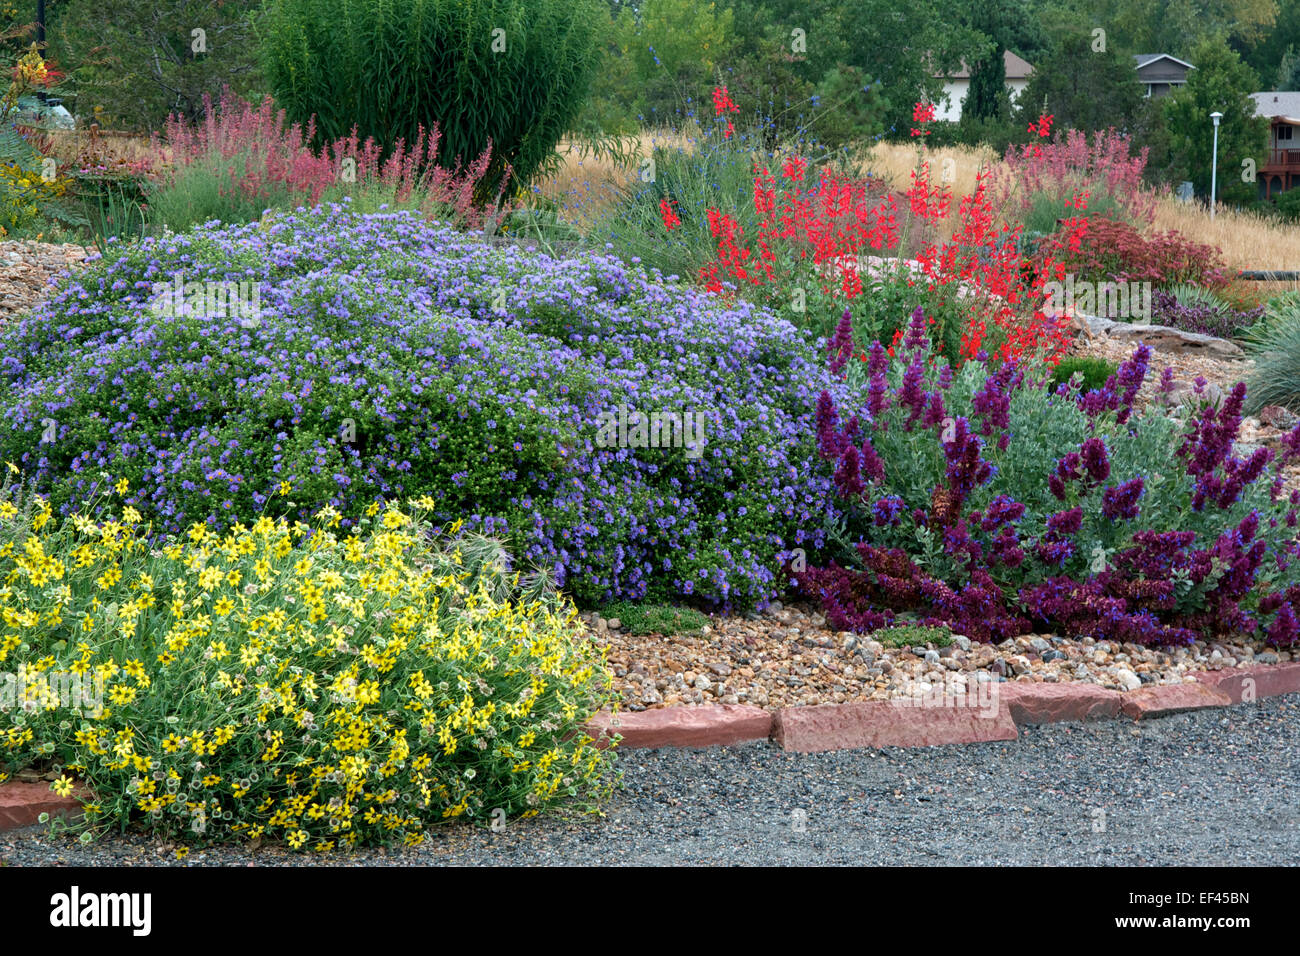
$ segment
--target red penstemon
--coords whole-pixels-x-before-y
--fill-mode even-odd
[[[673,208],[671,200],[665,198],[660,201],[659,206],[660,214],[666,230],[670,231],[681,224],[681,220],[676,214]]]
[[[781,161],[781,185],[766,166],[755,164],[753,200],[760,222],[751,244],[734,218],[709,209],[709,229],[717,243],[716,260],[701,270],[700,279],[711,292],[723,292],[726,282],[739,286],[773,287],[777,281],[775,266],[781,254],[810,264],[823,277],[822,292],[850,301],[862,294],[861,257],[872,252],[898,252],[903,243],[894,195],[873,195],[870,181],[842,178],[823,170],[813,191],[802,190],[809,165],[802,157],[790,156]],[[924,281],[971,299],[971,318],[961,340],[959,359],[970,359],[991,347],[996,358],[1013,359],[1034,351],[1053,363],[1064,351],[1070,338],[1064,324],[1031,305],[1042,300],[1043,284],[1063,272],[1064,266],[1053,256],[1041,257],[1030,270],[1018,246],[1020,228],[998,225],[986,175],[980,175],[974,194],[959,202],[957,227],[950,239],[929,244],[917,257]],[[929,163],[923,160],[915,171],[905,197],[914,221],[934,231],[950,214],[952,196],[949,186],[933,182]],[[1077,249],[1088,222],[1082,215],[1066,221],[1062,239],[1065,249]],[[913,119],[923,124],[935,118],[932,104],[917,104]],[[1053,117],[1044,114],[1032,127],[1043,138],[1049,134]],[[731,100],[722,87],[713,96],[719,116]],[[1071,208],[1086,210],[1086,193],[1075,196]]]
[[[713,89],[713,100],[715,111],[715,117],[721,117],[729,113],[733,114],[739,112],[739,107],[730,97],[727,87],[723,86]],[[734,125],[728,116],[724,133],[724,138],[729,138],[734,132]]]
[[[913,137],[928,137],[932,132],[929,128],[929,124],[935,120],[936,110],[933,104],[918,101],[913,108],[913,121],[921,125],[911,129],[909,134]]]

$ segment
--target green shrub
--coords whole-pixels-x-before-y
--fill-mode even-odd
[[[1058,231],[1058,220],[1074,218],[1079,215],[1078,210],[1066,204],[1070,197],[1065,197],[1044,190],[1033,195],[1023,219],[1026,234],[1049,234]],[[1125,207],[1108,194],[1095,188],[1088,200],[1087,216],[1098,217],[1127,221],[1132,221]]]
[[[1291,290],[1274,295],[1266,301],[1264,314],[1244,337],[1248,339],[1258,339],[1268,327],[1287,322],[1300,322],[1300,290]]]
[[[492,160],[487,172],[484,196],[495,192],[505,181],[508,163],[511,179],[525,183],[554,153],[554,147],[578,114],[599,61],[604,15],[595,0],[394,0],[385,4],[349,0],[271,0],[263,44],[266,77],[276,99],[294,121],[306,124],[314,114],[321,141],[333,141],[356,128],[362,140],[371,137],[387,151],[399,141],[414,143],[420,131],[438,125],[443,137],[437,158],[442,167],[471,162],[491,146]]]
[[[1214,311],[1227,311],[1230,306],[1221,296],[1214,291],[1205,287],[1187,283],[1178,283],[1161,290],[1175,298],[1180,306],[1216,310]]]
[[[617,602],[604,607],[600,613],[606,618],[618,619],[624,632],[635,635],[654,634],[671,635],[696,633],[709,622],[709,618],[695,609],[650,603]]]
[[[938,352],[954,362],[960,354],[962,337],[972,319],[971,302],[959,295],[955,283],[943,285],[913,280],[908,272],[898,269],[885,271],[873,278],[863,276],[864,294],[849,302],[856,342],[880,341],[888,347],[902,336],[914,311],[919,307],[932,323],[930,329]],[[830,335],[839,316],[831,314],[831,310],[821,310],[826,319],[811,326],[818,335]]]
[[[1067,356],[1061,360],[1053,371],[1050,380],[1051,387],[1055,389],[1072,379],[1076,374],[1079,376],[1078,389],[1084,392],[1102,388],[1106,382],[1118,369],[1118,364],[1102,358],[1080,356]]]
[[[811,515],[825,515],[825,484],[792,481],[813,449],[808,385],[829,381],[804,333],[766,311],[654,279],[612,257],[586,252],[564,259],[495,244],[406,212],[358,216],[343,206],[274,215],[269,221],[145,239],[82,269],[23,322],[0,326],[1,380],[0,460],[13,460],[61,514],[75,509],[112,475],[138,487],[132,500],[164,532],[181,533],[197,520],[222,529],[267,513],[306,518],[329,502],[354,521],[373,501],[433,494],[443,521],[465,516],[474,529],[505,536],[519,559],[553,568],[569,593],[588,607],[619,599],[708,600],[746,606],[773,594],[781,549],[800,546]],[[662,422],[652,435],[628,420],[644,412]]]
[[[932,643],[939,647],[945,647],[953,642],[952,631],[946,627],[926,626],[911,624],[883,628],[871,633],[871,638],[887,647],[896,648],[909,648],[915,646],[923,646]]]
[[[1287,221],[1293,222],[1300,221],[1300,189],[1293,188],[1280,193],[1275,200],[1273,207],[1277,214]]]
[[[1283,299],[1279,304],[1271,304],[1263,319],[1252,328],[1246,339],[1247,352],[1254,358],[1255,365],[1249,380],[1247,411],[1252,413],[1268,405],[1279,405],[1294,411],[1300,411],[1300,299]]]
[[[120,519],[54,518],[47,503],[26,507],[0,502],[0,568],[6,576],[0,611],[11,629],[0,640],[0,662],[18,679],[0,687],[0,770],[50,766],[64,774],[53,789],[70,790],[71,774],[85,781],[96,796],[86,810],[91,828],[135,822],[164,837],[199,842],[272,839],[319,851],[371,843],[420,842],[427,826],[455,816],[484,822],[505,816],[530,816],[566,800],[590,801],[608,792],[611,761],[579,728],[610,699],[611,676],[597,647],[584,640],[576,611],[538,579],[520,584],[499,543],[476,536],[438,537],[421,514],[433,503],[425,499],[409,514],[391,507],[347,533],[336,533],[338,512],[324,508],[313,527],[263,518],[220,537],[201,524],[159,548],[150,544],[139,513],[127,506]]]

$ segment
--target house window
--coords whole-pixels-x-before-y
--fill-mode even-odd
[[[1293,127],[1288,125],[1287,125],[1277,127],[1277,141],[1292,141]]]

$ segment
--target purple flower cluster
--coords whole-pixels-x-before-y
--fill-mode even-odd
[[[1149,368],[1151,350],[1149,346],[1140,345],[1129,359],[1122,363],[1101,389],[1092,390],[1078,397],[1080,407],[1091,416],[1095,417],[1105,411],[1115,412],[1118,424],[1126,424],[1131,416],[1134,404]],[[1162,378],[1162,387],[1173,381],[1167,368]]]
[[[581,600],[686,596],[742,606],[767,599],[778,589],[780,561],[795,547],[820,548],[826,522],[838,516],[830,476],[810,473],[815,428],[830,428],[809,397],[841,388],[816,359],[815,347],[787,322],[744,302],[731,305],[686,285],[658,280],[608,254],[559,259],[514,247],[503,248],[404,212],[356,216],[343,206],[277,217],[269,226],[209,227],[140,244],[68,280],[49,302],[0,330],[5,402],[0,452],[65,513],[125,477],[129,500],[165,532],[180,532],[196,521],[218,528],[276,511],[304,515],[332,503],[353,521],[371,501],[429,494],[444,519],[464,518],[471,527],[507,538],[519,562],[548,568]],[[703,449],[599,442],[601,417],[621,408],[703,416]],[[257,283],[261,321],[182,310],[170,315],[152,307],[155,283],[170,284],[178,272],[186,283]],[[50,421],[54,440],[41,441]]]
[[[1152,293],[1152,317],[1154,322],[1197,333],[1226,338],[1237,336],[1260,320],[1266,310],[1264,306],[1238,311],[1222,303],[1213,304],[1192,302],[1182,303],[1172,292],[1157,290]]]
[[[829,390],[817,401],[817,445],[842,496],[850,533],[861,537],[852,554],[795,576],[803,591],[821,602],[833,626],[861,631],[887,626],[903,611],[982,640],[998,640],[1036,628],[1145,644],[1186,644],[1200,635],[1250,632],[1279,647],[1300,641],[1299,491],[1280,501],[1278,464],[1268,449],[1233,455],[1246,389],[1237,385],[1220,409],[1206,404],[1183,426],[1163,416],[1134,416],[1135,401],[1149,368],[1150,348],[1140,346],[1103,387],[1077,399],[1031,383],[1015,365],[969,364],[957,375],[932,360],[925,342],[913,341],[925,322],[914,315],[903,349],[890,365],[878,345],[871,347],[865,374],[850,369],[848,385],[859,390],[863,406],[844,426]],[[1286,459],[1300,454],[1300,426],[1282,442]],[[1271,463],[1278,474],[1262,482]]]

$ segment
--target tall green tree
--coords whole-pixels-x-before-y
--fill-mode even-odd
[[[943,91],[943,74],[953,72],[963,61],[970,62],[985,54],[989,44],[988,37],[964,24],[951,5],[927,0],[899,4],[894,0],[850,0],[838,4],[826,0],[828,21],[813,15],[818,5],[787,0],[801,12],[791,20],[816,24],[808,33],[811,51],[814,37],[846,65],[857,67],[871,81],[883,101],[885,129],[904,138],[912,125],[912,104],[923,98],[936,101]]]
[[[1063,36],[1054,50],[1035,67],[1022,98],[1024,109],[1033,117],[1043,110],[1054,117],[1056,127],[1095,131],[1114,127],[1122,131],[1131,131],[1137,124],[1147,102],[1137,81],[1132,58],[1118,56],[1114,47],[1107,45],[1104,50],[1096,49],[1091,34],[1076,32]]]
[[[1218,195],[1227,197],[1252,195],[1256,187],[1242,183],[1243,160],[1251,159],[1260,165],[1267,147],[1267,120],[1255,115],[1254,103],[1249,94],[1259,89],[1258,77],[1222,39],[1206,39],[1190,51],[1196,67],[1189,75],[1187,84],[1163,99],[1174,164],[1184,179],[1194,182],[1197,193],[1208,196],[1212,170],[1214,133],[1210,114],[1217,111],[1223,113],[1218,136]]]
[[[1029,0],[969,0],[956,7],[957,15],[965,26],[988,39],[987,52],[970,63],[971,77],[969,91],[962,107],[962,114],[974,120],[1004,121],[1009,118],[1011,103],[1006,87],[1005,54],[1010,49],[1033,64],[1047,53],[1048,45],[1044,34],[1031,15]]]
[[[1108,40],[1122,53],[1167,53],[1195,63],[1190,57],[1191,50],[1205,39],[1216,38],[1248,44],[1258,43],[1267,37],[1279,13],[1279,0],[1079,0],[1077,7],[1091,26],[1105,28]]]
[[[75,112],[84,119],[96,116],[107,126],[142,131],[157,130],[171,113],[194,117],[202,114],[204,95],[218,97],[225,86],[240,94],[257,94],[261,88],[254,31],[262,0],[52,0],[47,5],[48,53],[69,76],[65,87],[73,97]]]
[[[1005,49],[995,42],[989,55],[970,66],[971,77],[967,94],[962,104],[962,116],[975,120],[1002,120],[1008,117],[1010,110],[1010,98],[1006,88]]]
[[[635,126],[679,125],[684,115],[695,110],[706,101],[717,72],[732,61],[735,44],[732,11],[716,3],[695,3],[690,0],[646,0],[638,4],[609,3],[602,60],[593,80],[591,96],[579,125],[592,129],[598,126],[606,133],[628,132]]]
[[[1275,79],[1275,89],[1285,91],[1300,91],[1300,51],[1291,45],[1286,51],[1278,68]]]
[[[1232,42],[1233,48],[1242,53],[1243,60],[1255,70],[1266,83],[1272,82],[1280,71],[1289,50],[1300,49],[1300,3],[1295,0],[1281,0],[1276,19],[1270,29],[1253,42],[1237,40]]]
[[[372,137],[387,152],[399,139],[414,145],[422,128],[440,128],[439,164],[471,163],[490,146],[492,153],[482,192],[487,194],[510,178],[523,184],[555,156],[554,147],[575,122],[601,58],[603,10],[595,0],[269,0],[263,49],[267,81],[291,120],[304,123],[314,115],[320,140],[333,140],[356,128],[361,138]]]

